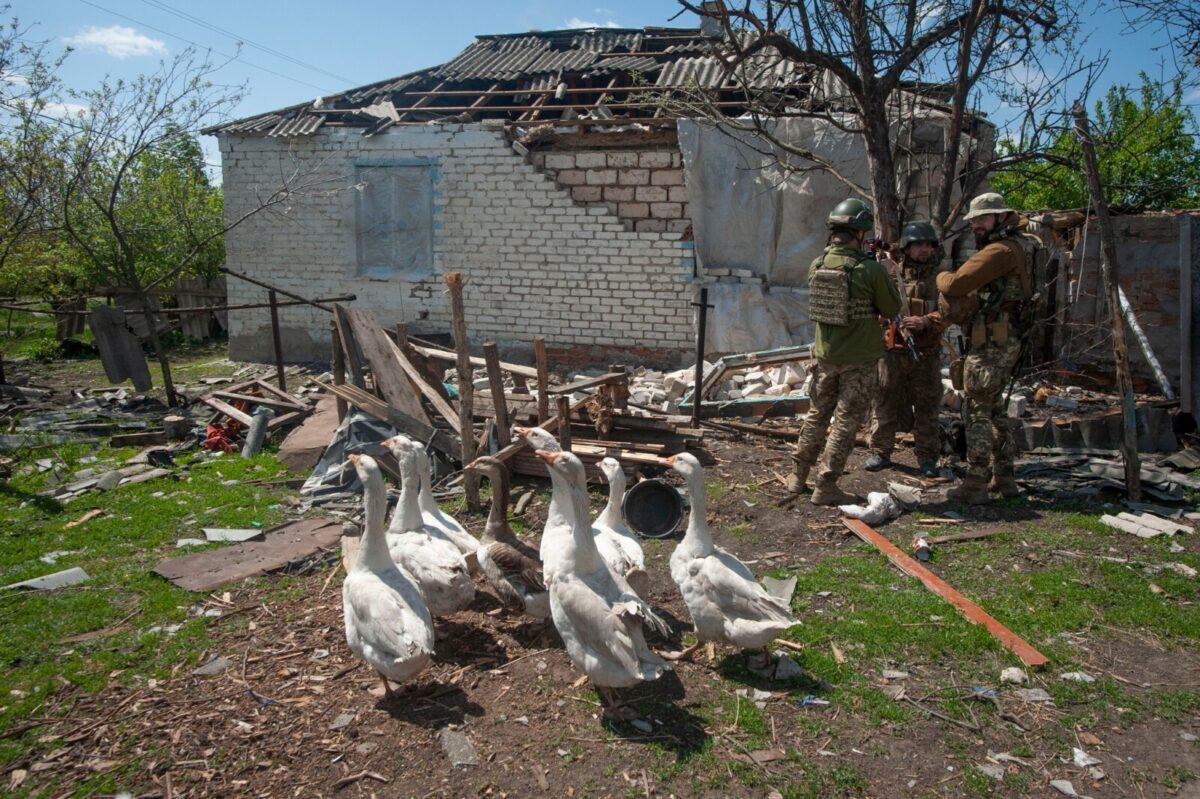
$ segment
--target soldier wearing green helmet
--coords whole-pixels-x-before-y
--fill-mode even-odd
[[[816,361],[810,393],[810,409],[803,422],[794,454],[795,469],[788,482],[788,490],[796,495],[804,492],[811,468],[818,466],[817,482],[811,498],[814,505],[846,504],[856,498],[842,491],[837,484],[877,385],[877,361],[885,354],[877,317],[892,317],[900,310],[900,296],[885,269],[863,250],[866,238],[875,229],[872,209],[862,200],[851,198],[839,203],[826,218],[831,233],[825,252],[811,263],[808,274],[810,293],[810,319],[817,325],[813,351]]]
[[[879,387],[870,439],[871,454],[863,467],[868,471],[877,471],[888,466],[902,418],[911,415],[918,465],[923,476],[936,476],[940,442],[938,414],[943,392],[940,354],[941,336],[947,325],[938,309],[938,292],[935,280],[938,271],[940,237],[929,222],[911,222],[904,226],[900,241],[900,255],[895,267],[904,306],[901,320],[891,323],[885,336],[886,353],[879,364]],[[904,339],[911,338],[912,350]]]

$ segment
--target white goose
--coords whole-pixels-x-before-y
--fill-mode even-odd
[[[559,557],[571,535],[571,524],[567,515],[567,499],[554,492],[552,496],[539,548],[539,554],[547,581],[552,580],[558,565]],[[638,565],[626,552],[615,533],[594,525],[592,529],[600,555],[614,572],[623,576],[627,574]],[[513,426],[512,433],[534,449],[554,453],[562,451],[558,441],[545,429],[538,427],[529,428]],[[584,519],[591,518],[585,511]],[[584,492],[585,501],[587,497],[585,487]]]
[[[396,565],[389,554],[383,524],[386,507],[386,489],[379,467],[372,457],[364,455],[349,455],[350,460],[364,486],[365,528],[357,555],[349,567],[343,586],[343,608],[347,643],[352,652],[377,671],[383,680],[385,695],[391,698],[392,692],[388,680],[403,683],[415,677],[429,665],[434,648],[434,640],[431,617],[422,595],[411,575]]]
[[[757,581],[749,568],[728,551],[714,545],[711,532],[706,519],[706,497],[703,471],[697,459],[688,453],[681,453],[666,459],[665,463],[687,480],[691,508],[686,534],[670,558],[670,570],[695,624],[697,643],[679,653],[667,656],[675,659],[689,656],[704,642],[722,642],[746,649],[764,647],[785,630],[798,622],[792,616],[786,602],[768,593]]]
[[[386,538],[389,551],[395,562],[412,574],[421,590],[431,613],[434,617],[449,615],[466,608],[474,599],[474,585],[465,562],[458,548],[451,542],[423,524],[418,504],[418,479],[415,452],[408,446],[393,447],[390,439],[386,444],[397,453],[401,478],[401,493],[389,526]]]
[[[612,571],[601,557],[589,524],[583,464],[571,453],[540,450],[535,454],[547,463],[553,483],[553,489],[567,515],[572,530],[559,559],[559,568],[550,584],[550,602],[552,618],[573,663],[585,673],[605,701],[605,713],[610,716],[615,709],[611,689],[657,679],[671,667],[645,644],[642,628],[643,623],[665,635],[667,626],[633,591],[621,575]]]
[[[488,478],[492,488],[491,506],[478,552],[478,561],[485,576],[506,606],[519,608],[525,615],[544,620],[550,617],[549,594],[545,584],[541,562],[535,549],[516,537],[508,522],[510,487],[507,469],[501,461],[491,457],[481,457],[465,468],[469,471],[476,472]]]
[[[448,540],[455,545],[463,556],[471,573],[476,574],[480,571],[476,553],[480,542],[473,536],[455,519],[441,510],[432,494],[431,465],[429,457],[425,449],[419,442],[401,434],[385,442],[394,455],[399,459],[398,448],[406,446],[413,451],[419,479],[418,506],[423,523],[430,533]]]
[[[640,597],[647,600],[649,596],[649,576],[646,570],[644,553],[636,534],[627,527],[623,514],[622,505],[626,488],[626,476],[619,462],[615,458],[607,457],[599,461],[598,465],[609,484],[609,495],[606,505],[592,525],[600,531],[600,535],[609,539],[620,548],[631,565],[625,573],[626,579]]]

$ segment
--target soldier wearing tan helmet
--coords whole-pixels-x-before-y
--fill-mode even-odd
[[[965,417],[967,445],[967,471],[962,483],[948,491],[948,499],[977,503],[989,502],[989,489],[1009,498],[1020,493],[1014,478],[1013,448],[1003,395],[1019,359],[1022,337],[1028,333],[1028,309],[1033,298],[1030,241],[1022,234],[1024,222],[997,193],[983,193],[973,200],[965,217],[975,235],[977,252],[956,271],[939,274],[936,283],[948,306],[967,309],[963,317],[949,320],[961,324],[969,339],[963,370],[963,385],[967,398]],[[974,294],[978,302],[963,303]]]
[[[837,485],[877,385],[877,363],[884,351],[878,316],[893,317],[902,306],[896,285],[890,280],[884,267],[863,250],[866,238],[874,229],[874,216],[866,202],[852,198],[841,202],[828,214],[829,244],[822,255],[813,261],[808,272],[810,294],[809,313],[817,328],[812,352],[816,358],[810,395],[810,409],[804,420],[794,454],[795,467],[786,487],[795,495],[805,491],[810,470],[816,465],[818,472],[811,502],[818,505],[838,505],[856,500]]]

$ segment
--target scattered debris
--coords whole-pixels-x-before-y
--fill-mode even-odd
[[[466,766],[479,766],[479,760],[475,748],[465,733],[444,726],[439,734],[440,741],[445,752],[453,767]]]
[[[226,542],[239,543],[254,540],[262,540],[265,534],[264,530],[256,528],[201,528],[207,542]]]
[[[881,676],[886,680],[906,680],[910,678],[910,676],[907,672],[895,670],[883,670]]]
[[[328,729],[334,731],[346,728],[356,719],[356,713],[348,712],[344,712],[340,714],[329,724]]]
[[[1115,517],[1107,514],[1100,517],[1101,523],[1113,528],[1135,535],[1141,538],[1152,538],[1162,535],[1171,536],[1181,533],[1191,533],[1193,529],[1188,526],[1146,513],[1137,515],[1121,512]]]
[[[89,575],[81,568],[76,567],[4,586],[0,590],[15,589],[42,590],[53,590],[77,584],[90,579]]]
[[[51,552],[43,554],[39,558],[40,561],[48,565],[54,565],[57,561],[59,559],[76,553],[76,551],[56,550]]]
[[[217,676],[227,671],[232,664],[228,659],[214,654],[207,662],[191,671],[191,676],[204,677]]]
[[[1026,689],[1019,689],[1014,691],[1013,695],[1020,700],[1032,703],[1048,703],[1053,704],[1053,699],[1050,694],[1043,689],[1039,688],[1030,688]]]
[[[1003,669],[1000,676],[1001,683],[1012,684],[1020,685],[1028,682],[1028,675],[1022,669],[1015,667],[1011,667]]]
[[[1084,750],[1078,747],[1073,747],[1073,760],[1075,767],[1084,768],[1097,765],[1103,762],[1102,760],[1090,755]]]
[[[340,521],[328,518],[310,518],[290,522],[265,531],[262,540],[164,559],[153,570],[179,587],[194,591],[210,591],[226,583],[278,570],[287,569],[290,565],[303,562],[314,555],[335,548],[339,542],[342,529]]]
[[[1090,683],[1095,682],[1095,678],[1083,671],[1075,671],[1061,674],[1060,679],[1071,682]]]
[[[990,763],[977,764],[977,769],[989,777],[998,781],[1002,781],[1005,777],[1006,771],[1002,766]]]

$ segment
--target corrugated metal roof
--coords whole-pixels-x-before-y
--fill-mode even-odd
[[[731,86],[720,59],[703,53],[715,43],[694,28],[647,28],[643,29],[586,29],[480,36],[446,64],[370,84],[306,104],[220,125],[206,131],[282,137],[310,135],[329,125],[362,128],[369,135],[393,124],[361,110],[372,106],[397,108],[400,122],[447,114],[456,115],[479,101],[490,86],[502,89],[464,117],[501,115],[516,120],[533,101],[531,93],[554,89],[561,81],[580,89],[599,82],[598,92],[615,77],[614,89],[635,88],[637,74],[660,86],[697,85],[710,91]],[[747,67],[753,85],[760,88],[794,85],[799,72],[791,63],[763,54]],[[627,112],[635,118],[640,112],[633,108]],[[403,111],[420,105],[420,111]],[[531,94],[514,93],[523,89]]]
[[[309,114],[301,114],[293,118],[282,119],[268,132],[267,137],[281,137],[313,135],[325,122],[325,117],[321,115]]]

